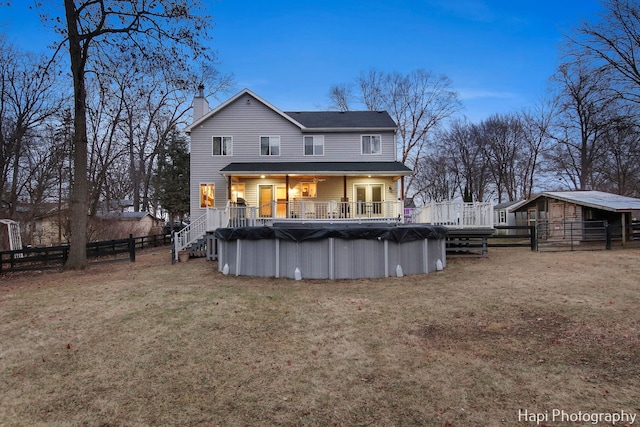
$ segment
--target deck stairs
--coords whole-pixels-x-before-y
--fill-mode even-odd
[[[187,249],[189,252],[189,258],[202,258],[206,256],[206,237],[204,235],[197,240],[189,245]]]

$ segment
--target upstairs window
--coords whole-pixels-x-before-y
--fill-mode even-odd
[[[280,156],[280,136],[260,136],[260,154],[265,155]]]
[[[368,155],[372,155],[381,154],[381,135],[362,135],[361,142],[362,140],[362,154]]]
[[[304,136],[304,156],[324,156],[324,136]]]
[[[213,136],[212,141],[212,156],[232,156],[232,136]]]

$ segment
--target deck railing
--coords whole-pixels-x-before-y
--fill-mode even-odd
[[[446,226],[452,228],[493,228],[493,208],[491,202],[455,202],[450,201],[444,202],[432,203],[423,207],[415,209],[408,215],[411,222]]]
[[[390,222],[396,223],[403,221],[402,210],[402,205],[401,201],[369,202],[305,201],[274,202],[259,206],[246,206],[236,205],[228,207],[229,226],[235,227],[244,226],[270,225],[274,222]]]
[[[193,221],[184,228],[173,235],[173,257],[177,261],[179,252],[185,249],[205,235],[207,231],[211,231],[218,228],[228,226],[229,220],[229,203],[226,209],[221,209],[207,208],[205,214]]]

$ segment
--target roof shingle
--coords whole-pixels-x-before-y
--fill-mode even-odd
[[[337,129],[360,128],[370,128],[379,129],[383,128],[396,129],[397,125],[386,111],[348,111],[344,112],[334,111],[309,111],[305,112],[286,112],[284,113],[307,128],[320,128],[324,129],[333,128]]]

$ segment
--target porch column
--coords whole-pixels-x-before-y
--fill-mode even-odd
[[[285,197],[288,204],[289,201],[289,191],[290,179],[289,175],[286,175],[285,178],[286,185],[285,192]]]
[[[403,176],[401,176],[401,200],[405,201],[405,183],[404,181],[405,177]]]
[[[347,176],[343,176],[343,201],[346,201],[347,195]]]
[[[621,215],[622,235],[622,244],[623,248],[625,246],[626,238],[626,213],[622,212]]]
[[[289,218],[291,210],[289,206],[290,206],[289,201],[289,194],[290,178],[288,174],[285,177],[286,188],[285,188],[286,208],[286,213],[284,217]],[[277,243],[280,240],[276,240]]]

